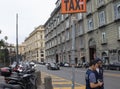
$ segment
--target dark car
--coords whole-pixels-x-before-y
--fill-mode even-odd
[[[62,62],[61,61],[59,65],[62,67],[64,66],[64,63]]]
[[[84,68],[88,68],[89,67],[89,63],[87,62],[85,62],[82,64]]]
[[[56,63],[48,63],[47,65],[47,69],[52,70],[59,70],[60,68],[60,66]]]

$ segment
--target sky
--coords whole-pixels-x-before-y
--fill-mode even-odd
[[[22,44],[20,43],[24,42],[25,38],[29,36],[29,35],[34,29],[40,25],[44,25],[46,21],[47,21],[50,16],[51,12],[54,10],[55,6],[55,4],[57,0],[0,0],[0,29],[2,32],[0,35],[0,39],[4,39],[5,36],[8,36],[8,39],[6,41],[9,43],[16,44],[16,14],[18,14],[18,44]]]

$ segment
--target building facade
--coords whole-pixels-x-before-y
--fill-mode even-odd
[[[34,31],[30,33],[30,35],[26,38],[24,42],[25,44],[25,59],[27,60],[31,60],[32,62],[32,60],[40,62],[44,62],[45,60],[45,47],[44,32],[44,27],[41,25],[37,27],[37,29],[36,27]]]
[[[84,61],[88,61],[88,62],[92,60],[96,57],[98,57],[102,58],[105,64],[111,63],[114,62],[120,62],[120,1],[118,0],[86,0],[87,6],[87,12],[85,13],[78,13],[74,14],[74,15],[76,19],[75,23],[75,62],[76,64]],[[66,62],[71,63],[71,59],[72,37],[71,31],[72,27],[72,16],[73,14],[61,14],[61,0],[57,0],[56,5],[56,7],[51,14],[50,18],[48,19],[44,25],[45,31],[45,39],[46,61],[62,62]]]
[[[18,45],[18,56],[19,54],[22,58],[22,60],[25,60],[25,46],[26,46],[24,42],[22,44]]]

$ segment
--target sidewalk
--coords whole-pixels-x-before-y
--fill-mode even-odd
[[[0,83],[4,83],[4,77],[2,76],[0,76]]]

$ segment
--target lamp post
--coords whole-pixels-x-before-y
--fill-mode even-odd
[[[16,58],[17,64],[18,64],[20,60],[19,61],[18,54],[18,14],[16,14]]]
[[[2,32],[0,28],[0,30],[0,35]]]

